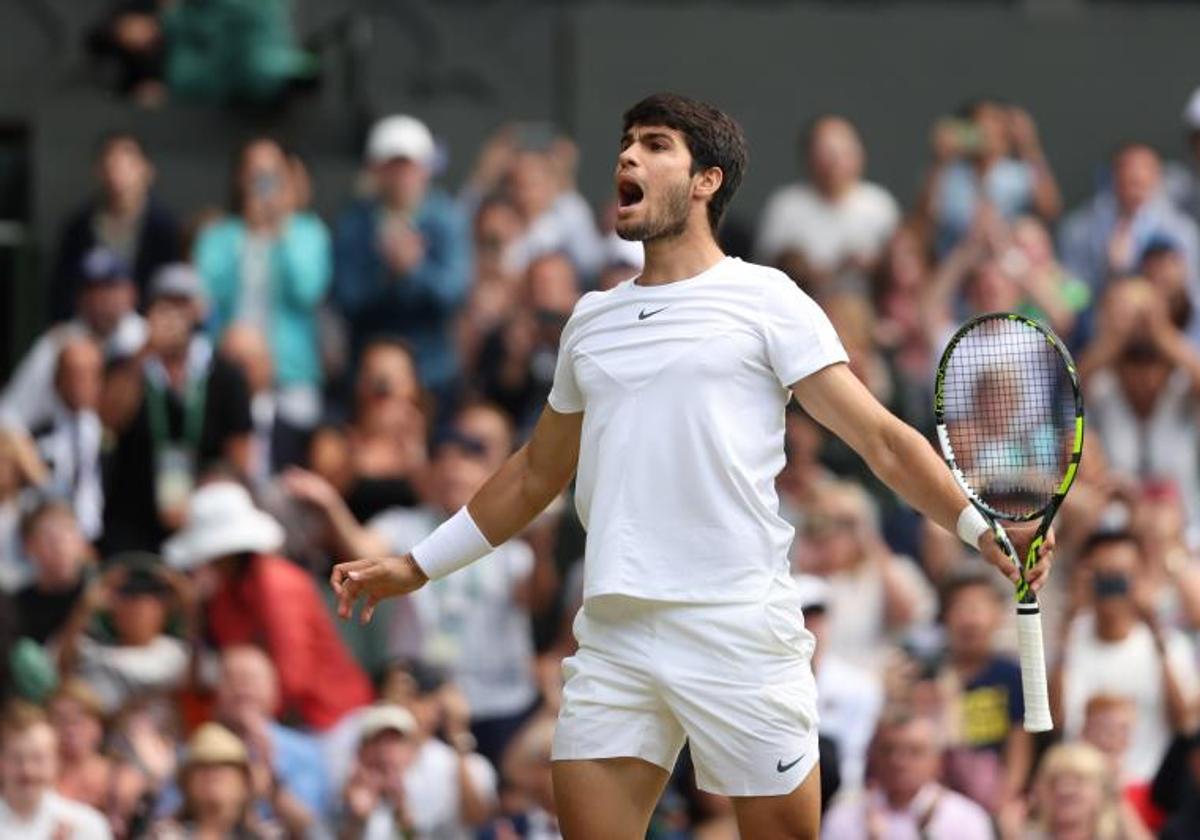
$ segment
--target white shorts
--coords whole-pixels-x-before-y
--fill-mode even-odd
[[[661,602],[614,595],[591,598],[579,612],[573,625],[579,652],[564,661],[565,686],[552,753],[553,760],[637,757],[671,771],[686,738],[689,742],[699,788],[727,796],[764,796],[791,793],[818,763],[816,686],[810,663],[815,640],[804,627],[798,594],[790,579],[775,582],[763,603],[714,605]]]

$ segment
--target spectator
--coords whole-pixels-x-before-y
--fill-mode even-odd
[[[57,640],[63,673],[78,672],[96,692],[105,714],[113,714],[131,700],[150,698],[171,693],[180,687],[188,675],[189,645],[165,632],[172,602],[185,609],[191,596],[181,575],[164,569],[157,556],[130,552],[112,558],[105,573],[89,584]],[[111,639],[96,638],[88,631],[102,612],[110,618],[113,630]]]
[[[194,249],[194,260],[212,303],[209,326],[217,338],[235,321],[245,322],[267,337],[272,351],[279,412],[292,423],[308,429],[320,419],[322,370],[318,346],[317,310],[328,289],[331,276],[331,246],[328,230],[315,214],[297,211],[296,185],[284,151],[276,141],[262,136],[245,143],[238,154],[234,176],[232,214],[202,230]]]
[[[949,579],[942,588],[941,607],[945,629],[947,656],[939,675],[950,688],[949,718],[954,743],[947,756],[946,783],[995,813],[1020,798],[1032,769],[1033,739],[1023,728],[1024,705],[1019,664],[1011,657],[996,652],[995,637],[1003,618],[1001,597],[988,570],[968,567]]]
[[[1143,562],[1140,546],[1129,532],[1097,532],[1079,554],[1092,586],[1093,602],[1065,625],[1061,658],[1052,681],[1052,698],[1067,737],[1076,737],[1082,731],[1087,700],[1098,694],[1130,698],[1137,706],[1137,727],[1123,761],[1127,781],[1138,782],[1150,779],[1164,757],[1173,732],[1185,731],[1190,724],[1191,708],[1200,690],[1192,646],[1179,632],[1162,628],[1153,613],[1140,606],[1133,591]]]
[[[362,716],[356,762],[342,794],[342,822],[338,835],[345,840],[381,840],[415,833],[415,825],[411,814],[412,800],[406,789],[407,778],[413,767],[417,755],[416,721],[406,709],[392,704],[381,704],[372,707]]]
[[[306,430],[288,420],[279,409],[280,403],[273,389],[274,369],[270,349],[262,333],[247,323],[240,322],[232,325],[225,331],[219,346],[220,354],[240,370],[248,386],[250,397],[250,410],[253,426],[253,446],[251,451],[249,476],[255,486],[262,487],[272,477],[288,466],[300,463],[304,458],[307,441]]]
[[[1151,836],[1131,813],[1123,809],[1114,790],[1108,767],[1101,752],[1086,744],[1068,743],[1053,746],[1042,760],[1035,783],[1034,796],[1036,818],[1025,836],[1048,840],[1147,840]]]
[[[41,709],[17,701],[6,707],[0,726],[0,836],[16,838],[39,838],[69,837],[73,840],[109,840],[111,834],[103,816],[91,807],[65,798],[54,790],[59,767],[57,737]]]
[[[1186,141],[1189,157],[1186,161],[1168,163],[1164,168],[1164,181],[1166,190],[1173,203],[1182,211],[1190,215],[1192,219],[1200,223],[1200,176],[1197,171],[1200,166],[1200,88],[1196,88],[1190,95],[1182,115],[1182,121],[1186,134]]]
[[[935,223],[937,251],[944,255],[963,238],[985,207],[1008,221],[1031,211],[1049,223],[1061,213],[1061,194],[1041,146],[1035,122],[1026,110],[991,100],[980,100],[966,107],[961,118],[940,120],[934,127],[932,134],[933,165],[927,175],[920,202],[923,215]]]
[[[157,551],[163,539],[181,525],[187,502],[200,473],[219,460],[245,475],[249,470],[252,424],[246,383],[237,369],[213,352],[209,341],[195,332],[200,320],[200,280],[188,266],[178,265],[164,268],[154,280],[147,316],[151,331],[144,354],[111,376],[109,391],[121,395],[112,422],[116,441],[107,477],[104,544],[108,552],[131,549]]]
[[[236,0],[189,0],[182,3],[168,3],[163,20],[163,28],[170,48],[166,57],[166,75],[171,95],[184,101],[217,104],[269,105],[277,103],[294,86],[313,83],[319,70],[314,57],[297,48],[293,19],[294,5],[280,0],[262,0],[249,4]]]
[[[330,816],[331,798],[319,741],[311,735],[279,723],[275,716],[281,705],[278,678],[270,659],[261,649],[248,645],[235,645],[225,649],[221,656],[221,674],[217,686],[215,717],[246,744],[252,761],[265,763],[274,778],[278,796],[294,797],[311,815],[323,820]]]
[[[102,752],[105,733],[104,714],[100,699],[85,680],[71,676],[64,681],[50,699],[48,705],[49,719],[57,734],[59,754],[59,771],[56,787],[58,793],[69,799],[86,804],[99,810],[106,808],[113,765],[111,760]]]
[[[872,299],[877,318],[877,339],[884,349],[894,355],[899,369],[914,379],[928,378],[934,367],[934,340],[927,327],[931,320],[921,304],[933,274],[932,259],[924,232],[916,222],[903,223],[886,245],[874,281]]]
[[[868,749],[883,705],[883,691],[878,677],[872,672],[849,663],[827,648],[827,632],[831,602],[830,585],[822,578],[811,575],[799,575],[794,578],[801,591],[800,601],[805,628],[813,635],[815,642],[812,663],[816,680],[821,736],[827,736],[836,744],[841,785],[846,791],[858,791],[864,783]]]
[[[1200,336],[1200,319],[1194,318],[1194,308],[1189,289],[1189,272],[1185,254],[1174,240],[1162,238],[1150,241],[1143,251],[1137,271],[1156,291],[1166,303],[1170,320],[1175,327],[1188,335],[1195,342]]]
[[[824,577],[831,586],[831,615],[828,634],[828,650],[854,664],[874,670],[882,664],[888,641],[933,618],[934,600],[930,587],[910,560],[894,555],[882,541],[874,507],[868,495],[860,486],[845,480],[826,485],[806,525],[805,539],[795,562],[796,571]]]
[[[1128,751],[1136,724],[1137,709],[1131,698],[1098,694],[1090,698],[1086,704],[1081,732],[1081,740],[1099,750],[1107,760],[1110,778],[1120,789],[1125,807],[1132,809],[1146,827],[1156,831],[1162,827],[1165,815],[1151,795],[1152,784],[1148,781],[1132,782],[1127,780],[1123,762]]]
[[[815,119],[803,133],[801,144],[811,183],[793,184],[777,189],[769,199],[759,227],[755,253],[758,261],[783,268],[807,291],[818,295],[838,279],[872,273],[900,219],[900,210],[894,198],[881,186],[863,180],[865,153],[856,128],[846,117],[825,115]]]
[[[1155,802],[1169,798],[1173,800],[1171,814],[1160,835],[1161,840],[1188,840],[1200,835],[1200,729],[1179,740],[1173,750],[1176,761],[1166,760],[1154,783]]]
[[[147,338],[146,322],[136,313],[137,293],[126,265],[109,250],[97,248],[88,252],[77,269],[80,273],[76,315],[72,321],[51,327],[35,342],[12,375],[0,400],[0,415],[29,429],[34,428],[51,419],[54,411],[54,382],[62,345],[69,338],[82,334],[96,340],[103,349],[106,365],[129,359],[141,350]]]
[[[473,247],[475,259],[475,278],[459,318],[457,329],[459,350],[465,372],[473,375],[480,361],[479,357],[484,339],[502,324],[520,300],[522,273],[514,266],[513,244],[521,234],[521,219],[515,206],[505,198],[498,196],[484,201],[479,207],[475,215]]]
[[[94,551],[84,537],[72,510],[64,501],[51,499],[42,502],[30,511],[21,524],[25,551],[33,563],[33,580],[15,594],[14,605],[19,612],[21,634],[43,645],[55,638],[66,623],[83,593],[87,582],[87,572],[95,563]]]
[[[219,648],[261,641],[279,676],[283,713],[295,715],[308,726],[326,730],[348,712],[370,701],[372,692],[368,680],[346,652],[313,580],[301,568],[274,554],[283,543],[283,532],[277,522],[256,508],[244,488],[230,481],[215,481],[201,487],[190,498],[186,526],[163,546],[167,564],[186,571],[204,569],[213,579],[213,592],[204,609],[209,634]]]
[[[1001,264],[1023,292],[1024,300],[1018,311],[1046,322],[1065,340],[1070,341],[1074,336],[1077,321],[1091,305],[1092,295],[1086,283],[1069,272],[1056,258],[1053,242],[1045,224],[1035,216],[1022,216],[1013,223],[1011,230],[1011,245],[1001,255]]]
[[[81,529],[90,542],[100,538],[103,525],[103,485],[100,466],[103,431],[98,413],[103,382],[103,360],[99,346],[90,337],[79,335],[65,339],[60,348],[54,380],[53,407],[51,417],[31,431],[50,473],[48,491],[70,501]]]
[[[346,429],[319,429],[310,444],[310,465],[339,490],[358,519],[364,520],[389,507],[415,505],[416,487],[426,463],[427,421],[422,409],[422,395],[413,358],[407,346],[400,341],[376,337],[364,348],[355,385],[353,418]]]
[[[875,775],[868,790],[857,797],[842,800],[835,804],[824,821],[822,836],[825,840],[854,840],[865,837],[923,837],[932,840],[990,840],[993,836],[991,824],[987,814],[980,806],[937,782],[942,757],[937,725],[933,720],[894,709],[881,719],[874,746]]]
[[[419,658],[445,665],[465,695],[471,711],[471,730],[483,755],[498,766],[505,747],[538,706],[538,693],[531,665],[534,656],[530,611],[533,604],[546,602],[554,593],[534,591],[534,583],[547,577],[535,575],[535,555],[526,543],[516,538],[498,547],[488,562],[474,564],[460,574],[435,581],[410,596],[416,613],[420,643]],[[389,554],[403,555],[467,502],[490,475],[484,443],[459,433],[452,433],[439,444],[432,466],[430,498],[425,506],[411,511],[385,512],[370,522],[370,528],[385,540]],[[402,624],[393,631],[393,651],[403,654],[411,643]]]
[[[510,251],[514,270],[521,274],[536,258],[555,253],[567,255],[580,275],[590,280],[600,271],[604,258],[604,245],[591,210],[574,185],[579,152],[573,141],[558,135],[553,127],[545,124],[527,123],[505,125],[484,145],[463,196],[463,203],[470,208],[496,192],[511,200],[518,210],[522,221],[522,232]]]
[[[220,724],[208,723],[199,728],[189,741],[184,762],[179,772],[179,785],[183,794],[183,804],[178,814],[172,819],[161,821],[151,829],[150,836],[156,840],[180,840],[193,837],[233,837],[257,840],[278,836],[277,826],[260,821],[253,807],[254,790],[250,759],[243,741]]]
[[[1166,304],[1143,280],[1128,280],[1113,285],[1106,294],[1099,314],[1097,339],[1080,358],[1079,370],[1089,403],[1089,417],[1102,442],[1113,469],[1134,480],[1172,482],[1184,500],[1189,522],[1200,523],[1200,479],[1194,466],[1200,456],[1200,437],[1197,433],[1198,411],[1197,397],[1200,392],[1200,355],[1169,319]]]
[[[434,140],[427,127],[413,116],[397,115],[378,121],[368,139],[366,157],[375,189],[374,199],[350,206],[339,219],[335,240],[336,274],[332,298],[348,322],[356,359],[373,334],[398,334],[411,344],[423,384],[437,396],[444,409],[452,403],[460,371],[453,335],[454,318],[466,299],[470,277],[470,235],[464,215],[446,193],[430,186],[436,155]]]
[[[101,20],[87,34],[87,48],[93,57],[103,63],[107,60],[116,66],[114,84],[116,91],[129,97],[142,106],[149,107],[161,104],[166,96],[164,75],[167,44],[160,18],[163,7],[167,4],[161,0],[118,0]]]
[[[550,767],[555,719],[551,716],[539,716],[530,720],[517,735],[506,751],[503,768],[505,783],[510,795],[503,814],[479,833],[478,840],[503,840],[507,838],[521,838],[525,840],[561,840],[557,819]]]
[[[99,142],[95,166],[100,190],[72,215],[63,227],[51,283],[51,319],[64,322],[73,316],[80,285],[79,267],[88,253],[97,247],[104,247],[129,269],[139,300],[145,301],[151,279],[159,268],[180,258],[180,233],[174,217],[151,192],[156,170],[141,141],[132,133],[118,132],[106,136]],[[147,14],[124,13],[118,16],[113,28],[124,34],[142,32],[154,22]]]
[[[1113,278],[1125,276],[1135,269],[1149,243],[1163,239],[1172,240],[1186,257],[1189,296],[1194,306],[1200,299],[1200,234],[1195,222],[1174,207],[1163,191],[1160,159],[1156,151],[1144,144],[1132,143],[1121,147],[1113,157],[1112,187],[1097,193],[1089,203],[1072,212],[1062,223],[1059,244],[1064,264],[1071,272],[1085,281],[1097,294]]]
[[[33,496],[47,481],[47,471],[39,456],[35,444],[23,430],[0,426],[0,591],[11,592],[22,586],[31,575],[31,571],[22,554],[22,518],[33,503]]]
[[[538,258],[528,267],[523,304],[484,342],[478,374],[479,387],[485,397],[503,408],[515,419],[520,430],[525,433],[532,428],[550,391],[562,331],[579,297],[579,283],[570,261],[560,253]]]

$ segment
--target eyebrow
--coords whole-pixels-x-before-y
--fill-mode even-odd
[[[633,130],[632,129],[625,132],[621,138],[621,144],[622,148],[633,143],[636,140],[640,142],[646,142],[656,139],[662,139],[670,142],[674,142],[672,135],[668,132],[660,129],[651,129],[645,130],[635,138]]]

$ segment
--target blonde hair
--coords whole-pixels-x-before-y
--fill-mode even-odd
[[[1119,798],[1116,788],[1116,781],[1104,754],[1094,746],[1083,742],[1057,744],[1046,752],[1037,770],[1034,786],[1036,794],[1039,824],[1044,832],[1048,833],[1052,807],[1049,789],[1056,777],[1066,774],[1073,774],[1084,778],[1097,786],[1103,798],[1092,829],[1093,840],[1118,840],[1122,834],[1119,811]]]

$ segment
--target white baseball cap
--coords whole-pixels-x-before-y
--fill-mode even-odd
[[[433,137],[429,129],[420,119],[407,115],[393,115],[379,120],[372,128],[367,141],[366,154],[367,162],[372,165],[379,164],[398,158],[408,159],[427,167],[432,167],[435,159],[436,149]]]
[[[1190,96],[1183,112],[1183,120],[1186,126],[1191,130],[1195,131],[1200,130],[1200,86],[1194,90]]]

